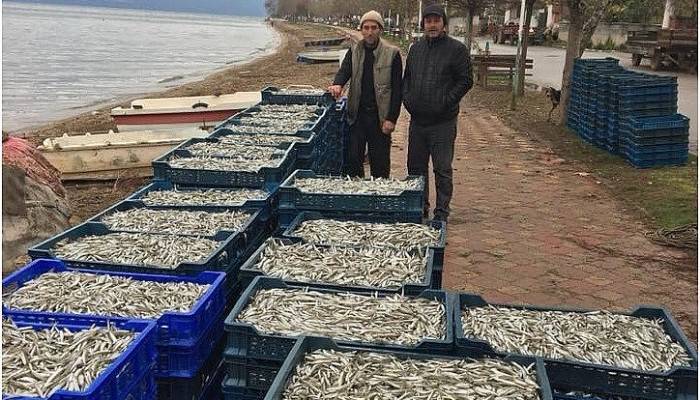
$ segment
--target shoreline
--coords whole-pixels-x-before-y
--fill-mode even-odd
[[[117,99],[107,100],[103,103],[85,105],[81,110],[70,116],[42,124],[11,131],[12,136],[24,138],[35,145],[41,144],[45,138],[60,136],[66,133],[105,132],[111,129],[116,131],[116,125],[110,117],[110,109],[120,106],[128,107],[132,100],[143,98],[209,95],[216,93],[232,93],[238,91],[256,91],[273,82],[254,75],[251,71],[262,71],[269,70],[271,66],[287,63],[286,57],[299,51],[303,47],[304,33],[311,33],[297,25],[276,20],[272,29],[276,39],[276,45],[254,57],[213,70],[203,72],[190,80],[176,84],[169,88],[153,92],[144,92]],[[324,28],[316,27],[312,31],[323,32]]]

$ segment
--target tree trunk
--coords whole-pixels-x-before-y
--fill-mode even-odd
[[[519,66],[518,82],[518,86],[517,90],[518,96],[524,96],[524,85],[526,69],[525,67],[526,65],[527,53],[529,41],[529,32],[531,19],[534,6],[534,0],[527,0],[526,5],[526,9],[524,22],[523,27],[523,34],[521,52],[521,58],[522,60]]]
[[[567,112],[570,96],[571,80],[573,72],[574,61],[580,53],[581,43],[581,37],[583,29],[583,20],[581,16],[574,16],[574,12],[572,12],[567,45],[567,49],[563,74],[561,92],[561,99],[559,109],[560,125],[565,125],[566,121]]]
[[[467,15],[466,15],[464,43],[467,48],[468,54],[471,54],[472,42],[473,18],[473,12],[469,7],[466,11]]]
[[[673,0],[666,0],[664,13],[662,25],[662,29],[667,29],[672,28],[671,26],[671,22],[675,14],[675,1]]]
[[[587,19],[583,25],[580,39],[581,43],[580,48],[578,53],[578,57],[582,56],[591,40],[592,36],[596,30],[597,26],[604,16],[607,9],[610,3],[610,0],[607,0],[602,4],[594,9],[592,13]]]

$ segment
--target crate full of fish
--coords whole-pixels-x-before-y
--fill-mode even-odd
[[[195,373],[188,377],[157,377],[156,382],[158,395],[158,399],[169,400],[189,400],[193,399],[212,400],[220,398],[220,386],[223,379],[222,375],[225,373],[225,367],[222,362],[222,353],[226,338],[222,338],[214,343],[213,348],[206,360],[201,364]]]
[[[413,293],[419,293],[426,289],[440,289],[442,279],[434,280],[433,276],[440,276],[434,269],[433,260],[435,250],[427,248],[403,251],[389,248],[317,245],[298,240],[279,238],[269,238],[239,269],[239,277],[244,284],[249,284],[256,276],[268,276],[299,284],[357,292],[378,291]]]
[[[245,244],[238,235],[221,232],[210,238],[191,236],[182,236],[162,234],[114,232],[101,223],[85,222],[29,248],[28,253],[32,259],[59,259],[72,268],[107,270],[128,272],[183,275],[207,271],[217,271],[230,272],[237,268],[245,252]]]
[[[318,212],[301,212],[295,217],[281,235],[287,238],[298,238],[316,244],[373,247],[386,247],[403,250],[428,247],[434,250],[434,265],[442,270],[446,237],[446,228],[444,223],[440,221],[430,221],[425,224],[414,222],[397,222],[394,218],[379,214],[355,215],[356,214],[326,216]]]
[[[283,361],[299,336],[312,335],[331,337],[344,345],[420,351],[429,353],[451,350],[453,346],[452,317],[452,297],[443,291],[427,290],[418,295],[395,293],[356,293],[325,288],[311,288],[268,277],[257,277],[248,287],[224,322],[228,338],[225,360]]]
[[[28,314],[50,314],[65,317],[72,315],[83,315],[109,318],[114,320],[131,319],[144,319],[156,321],[157,328],[155,332],[157,345],[171,345],[192,346],[210,323],[224,310],[224,273],[206,271],[193,276],[154,275],[68,268],[62,261],[38,259],[3,279],[3,316],[15,313]]]
[[[150,382],[155,356],[155,323],[141,320],[112,321],[102,318],[32,315],[18,316],[3,316],[2,327],[2,387],[3,397],[34,399],[71,400],[126,399],[137,390]]]
[[[336,176],[323,176],[307,170],[297,170],[279,186],[279,208],[297,211],[344,211],[356,213],[361,212],[384,213],[397,212],[422,216],[424,199],[424,179],[420,176],[409,176],[403,179],[389,178],[372,178],[366,179]]]
[[[241,246],[258,245],[249,242],[248,238],[254,237],[256,233],[265,229],[269,221],[263,217],[263,211],[257,208],[241,207],[186,207],[172,208],[168,206],[146,206],[139,201],[124,200],[91,218],[89,222],[99,223],[103,224],[112,231],[119,232],[165,234],[182,236],[213,237],[221,233],[235,235]]]
[[[562,389],[655,399],[679,399],[686,395],[697,395],[697,354],[678,325],[664,308],[639,307],[630,313],[613,313],[605,311],[551,309],[527,306],[489,304],[478,295],[460,294],[455,296],[455,334],[457,348],[477,349],[500,355],[514,354],[540,357],[544,359],[552,386]]]
[[[322,135],[329,120],[328,115],[329,108],[315,105],[259,105],[250,112],[246,111],[235,115],[216,127],[216,130],[223,129],[228,129],[236,133],[261,134],[274,134],[291,136],[314,133]],[[303,116],[303,113],[311,113],[311,116]]]
[[[169,181],[175,184],[194,186],[213,187],[245,187],[263,189],[271,192],[291,173],[296,161],[296,149],[292,146],[269,155],[254,150],[261,147],[246,146],[246,150],[235,157],[221,157],[201,155],[196,155],[188,150],[177,148],[154,160],[153,165],[155,179]]]
[[[272,192],[254,188],[206,187],[179,185],[167,181],[155,180],[129,196],[127,200],[142,202],[143,206],[152,207],[185,208],[192,207],[205,207],[213,209],[235,207],[259,208],[265,219],[276,206],[276,191]]]
[[[311,158],[313,151],[321,146],[320,134],[310,131],[299,131],[292,135],[276,133],[263,133],[237,132],[227,128],[221,128],[212,132],[209,137],[216,139],[223,143],[237,145],[268,146],[272,147],[285,146],[294,146],[297,153],[297,159],[305,160]]]
[[[326,105],[335,103],[335,101],[328,91],[306,86],[293,86],[286,88],[280,88],[269,86],[261,90],[262,104],[277,104],[281,105],[296,104],[317,104]]]
[[[421,400],[443,399],[551,400],[552,396],[545,368],[541,360],[525,357],[488,358],[472,353],[456,353],[452,355],[437,355],[404,351],[341,347],[327,338],[305,337],[296,343],[276,377],[266,396],[266,400],[306,399],[312,398],[405,399]]]

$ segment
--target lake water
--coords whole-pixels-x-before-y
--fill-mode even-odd
[[[73,6],[14,3],[2,1],[2,32],[2,129],[12,131],[44,123],[83,112],[103,104],[143,93],[161,90],[203,77],[206,73],[248,60],[269,52],[277,46],[279,39],[273,30],[267,26],[261,18]]]

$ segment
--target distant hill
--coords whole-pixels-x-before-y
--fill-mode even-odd
[[[156,10],[201,13],[234,15],[249,16],[265,16],[264,0],[10,0],[15,2],[28,3],[53,4],[75,5],[101,7]]]

